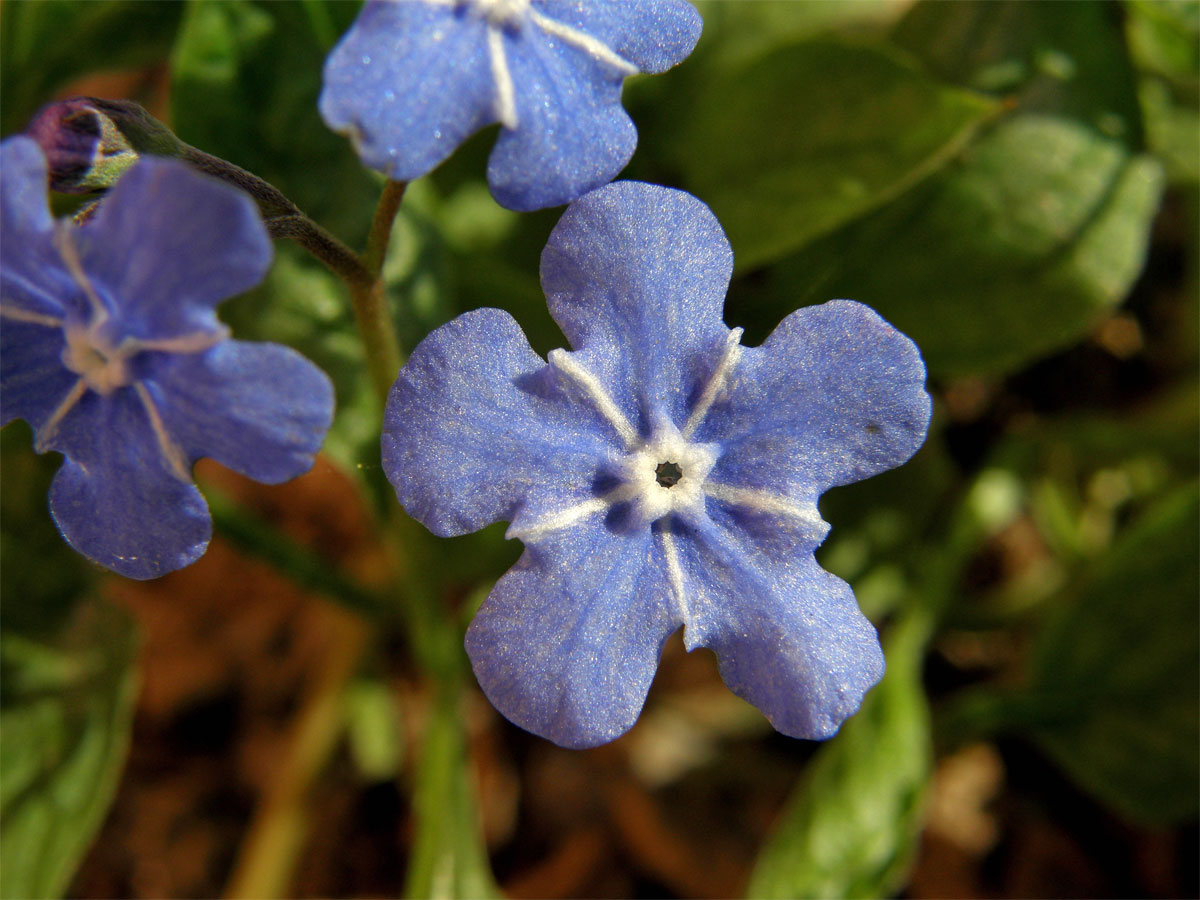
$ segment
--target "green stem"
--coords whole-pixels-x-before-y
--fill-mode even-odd
[[[374,215],[365,253],[360,257],[334,236],[304,214],[281,192],[263,179],[227,161],[182,143],[177,151],[181,159],[198,170],[237,186],[251,195],[259,207],[272,238],[288,238],[294,240],[346,282],[351,294],[357,325],[364,344],[368,370],[376,391],[384,404],[403,360],[393,323],[388,311],[381,273],[394,221],[406,188],[406,182],[388,181],[385,185]]]
[[[349,283],[355,311],[357,326],[365,348],[368,369],[381,402],[385,404],[393,382],[403,362],[403,357],[387,305],[382,269],[394,221],[406,187],[406,182],[388,181],[383,189],[374,214],[366,250],[360,262],[367,275],[366,280]]]
[[[287,238],[294,240],[350,285],[371,283],[377,273],[367,269],[360,258],[342,242],[307,216],[279,190],[262,178],[234,164],[188,145],[182,145],[179,152],[181,159],[197,170],[236,186],[250,195],[258,205],[272,239]]]
[[[383,282],[378,278],[368,284],[351,284],[350,288],[357,326],[364,345],[368,370],[381,404],[385,404],[392,385],[402,364],[402,357],[395,331],[387,306]]]
[[[385,185],[376,209],[363,258],[363,262],[369,272],[376,277],[380,275],[396,216],[405,193],[407,182],[389,180]]]
[[[179,151],[179,158],[197,170],[236,186],[250,195],[259,206],[264,219],[290,215],[303,215],[301,211],[280,191],[264,179],[228,161],[183,143]]]
[[[366,645],[366,632],[359,621],[335,634],[334,644],[299,712],[281,765],[256,813],[225,896],[230,897],[278,897],[285,893],[307,836],[306,805],[312,782],[327,763],[342,732],[341,699]],[[350,291],[370,377],[384,404],[403,358],[387,306],[382,271],[393,224],[407,185],[390,180],[384,187],[374,215],[365,253],[359,257],[293,207],[267,219],[273,236],[295,239],[345,280]],[[403,614],[414,661],[452,698],[457,696],[463,674],[462,648],[457,628],[441,608],[428,565],[427,535],[396,506],[385,527],[397,591],[404,595],[396,606]],[[257,543],[303,579],[317,575],[285,547],[257,540],[261,535],[246,535],[244,526],[234,525],[232,531]],[[268,193],[255,198],[276,210],[279,201]],[[447,838],[438,834],[424,852],[433,853]],[[323,583],[317,587],[346,587]],[[440,746],[435,737],[431,751]],[[486,873],[486,854],[481,867]],[[470,804],[469,796],[458,802]]]
[[[364,266],[357,255],[329,232],[303,214],[288,214],[264,220],[272,239],[285,238],[293,240],[324,264],[350,286],[369,284],[373,277]]]

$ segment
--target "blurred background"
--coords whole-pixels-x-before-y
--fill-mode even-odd
[[[520,553],[500,527],[442,542],[402,523],[383,529],[395,504],[378,465],[378,414],[343,285],[295,247],[281,242],[267,282],[221,308],[237,337],[290,343],[323,367],[338,385],[338,418],[313,473],[282,487],[261,487],[207,462],[197,470],[218,527],[210,552],[191,568],[146,584],[107,575],[68,550],[50,522],[44,496],[59,457],[36,457],[24,422],[1,433],[0,892],[4,897],[1048,897],[1196,897],[1200,758],[1197,215],[1200,4],[1167,0],[1074,3],[710,0],[698,50],[668,75],[628,81],[624,95],[641,140],[625,176],[681,187],[710,204],[726,228],[737,259],[725,317],[756,344],[793,308],[842,296],[870,304],[922,347],[936,409],[928,443],[903,469],[826,494],[820,508],[834,528],[818,559],[850,583],[884,637],[889,674],[837,737],[823,745],[784,738],[721,684],[712,655],[670,640],[643,716],[628,736],[595,751],[565,751],[507,724],[478,692],[461,648],[461,633],[482,596]],[[350,245],[361,248],[381,182],[317,116],[322,61],[359,9],[350,1],[9,2],[0,7],[0,120],[5,137],[21,130],[43,102],[77,94],[137,99],[190,143],[262,175]],[[538,256],[560,211],[518,215],[497,207],[482,180],[493,127],[408,191],[385,271],[404,347],[462,311],[489,305],[512,311],[540,353],[563,344],[538,287]],[[399,572],[386,535],[398,532],[414,569]],[[431,603],[411,602],[418,581]]]

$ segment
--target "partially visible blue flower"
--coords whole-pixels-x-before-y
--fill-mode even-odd
[[[884,671],[877,633],[858,609],[849,585],[820,568],[812,553],[829,531],[815,504],[821,492],[899,465],[924,441],[930,414],[924,367],[916,346],[861,303],[837,301],[792,312],[760,347],[745,347],[720,316],[733,262],[729,244],[710,210],[685,192],[620,181],[591,192],[567,209],[542,255],[541,277],[552,314],[575,349],[537,357],[508,313],[485,308],[460,316],[425,338],[400,373],[388,401],[383,439],[384,467],[405,509],[439,536],[459,535],[503,519],[527,549],[484,602],[465,639],[477,678],[496,708],[517,724],[567,747],[589,747],[612,739],[629,729],[639,714],[666,638],[682,625],[687,648],[712,647],[729,688],[762,710],[780,732],[803,739],[831,736]]]
[[[308,471],[330,425],[333,391],[326,375],[288,347],[231,340],[213,311],[218,303],[259,283],[270,266],[273,248],[251,198],[172,160],[144,159],[133,166],[112,189],[95,217],[82,227],[52,219],[46,202],[46,161],[34,140],[17,136],[0,146],[0,425],[22,417],[33,427],[38,452],[59,451],[66,457],[51,486],[50,510],[63,536],[76,551],[132,579],[151,578],[190,564],[204,552],[211,535],[211,517],[190,473],[195,460],[206,455],[261,482],[278,483]]]
[[[686,58],[698,39],[702,22],[694,7],[683,0],[371,0],[326,62],[320,110],[329,127],[351,136],[365,164],[405,182],[430,172],[472,133],[495,121],[504,126],[488,164],[488,180],[497,202],[511,209],[525,211],[563,204],[612,179],[628,163],[636,145],[636,128],[619,103],[623,79],[639,72],[660,73]]]

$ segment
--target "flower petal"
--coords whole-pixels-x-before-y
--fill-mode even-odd
[[[219,327],[213,309],[217,304],[258,284],[270,267],[274,251],[256,206],[246,193],[195,171],[177,160],[146,158],[134,165],[107,195],[95,217],[77,230],[76,239],[83,269],[99,295],[111,302],[123,335],[141,338],[162,338],[215,330]]]
[[[793,737],[822,740],[835,733],[842,721],[857,710],[865,692],[883,676],[883,657],[875,629],[859,610],[849,585],[820,568],[811,553],[812,533],[780,519],[773,529],[748,530],[744,519],[734,510],[709,502],[710,518],[676,527],[685,602],[689,615],[685,641],[688,648],[709,647],[717,653],[721,674],[729,688],[762,711],[778,731]]]
[[[662,557],[648,528],[621,534],[610,531],[603,515],[594,515],[571,528],[551,533],[529,548],[492,591],[467,630],[466,645],[479,684],[499,711],[516,724],[568,748],[592,747],[614,739],[632,727],[644,703],[664,642],[679,624],[671,610]]]
[[[469,312],[434,331],[419,344],[392,387],[386,410],[382,442],[383,465],[404,508],[438,536],[464,534],[499,520],[512,520],[524,505],[548,511],[565,508],[593,496],[596,466],[613,451],[604,423],[587,408],[567,401],[543,361],[532,351],[519,327],[508,313],[491,308]]]
[[[163,354],[145,383],[159,409],[167,432],[190,461],[207,456],[257,481],[272,484],[291,479],[310,469],[330,424],[333,411],[333,388],[326,374],[292,349],[277,345],[227,340],[200,354]]]
[[[619,102],[624,75],[553,35],[543,34],[531,23],[519,35],[504,33],[500,42],[513,87],[516,127],[502,130],[488,163],[488,182],[498,203],[513,210],[526,211],[564,204],[611,180],[626,164],[636,148],[637,130]]]
[[[399,180],[410,181],[432,170],[472,133],[496,119],[485,21],[453,6],[421,2],[383,2],[369,1],[350,30],[327,59],[319,108],[322,116],[332,130],[350,134],[364,163]]]
[[[719,356],[730,330],[722,321],[721,312],[732,269],[732,252],[722,229],[706,205],[682,191],[636,182],[615,182],[583,196],[566,210],[550,237],[541,259],[541,276],[551,313],[590,370],[612,391],[614,401],[646,433],[651,417],[660,412],[676,423],[683,423],[715,359]]]
[[[8,319],[0,319],[0,425],[18,418],[25,419],[37,431],[53,414],[78,380],[78,376],[64,368],[61,358],[65,343],[62,329]]]
[[[161,448],[154,426],[136,391],[129,387],[104,398],[90,392],[77,403],[58,431],[59,440],[52,442],[68,456],[52,482],[49,509],[65,539],[79,553],[129,578],[150,579],[190,564],[203,554],[211,536],[211,521],[205,501],[193,483],[183,480]]]
[[[683,0],[617,0],[613,2],[580,3],[576,0],[542,0],[533,7],[545,17],[590,35],[645,73],[660,73],[679,63],[691,53],[700,35],[703,23],[694,6]]]
[[[857,481],[899,465],[911,457],[925,440],[932,404],[924,388],[925,369],[916,345],[865,305],[842,300],[800,309],[786,317],[760,348],[745,348],[724,397],[714,404],[696,439],[720,441],[724,452],[710,476],[716,481],[810,499],[830,487]]]
[[[54,223],[48,207],[46,162],[39,146],[30,138],[18,136],[0,142],[0,235],[0,310],[61,318],[65,313],[62,297],[79,293],[64,270],[61,259],[53,243]]]

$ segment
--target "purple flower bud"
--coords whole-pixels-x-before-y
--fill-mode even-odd
[[[34,117],[26,131],[41,147],[47,159],[50,186],[57,191],[68,193],[82,193],[109,187],[139,156],[112,120],[98,109],[89,98],[73,98],[45,105]]]

